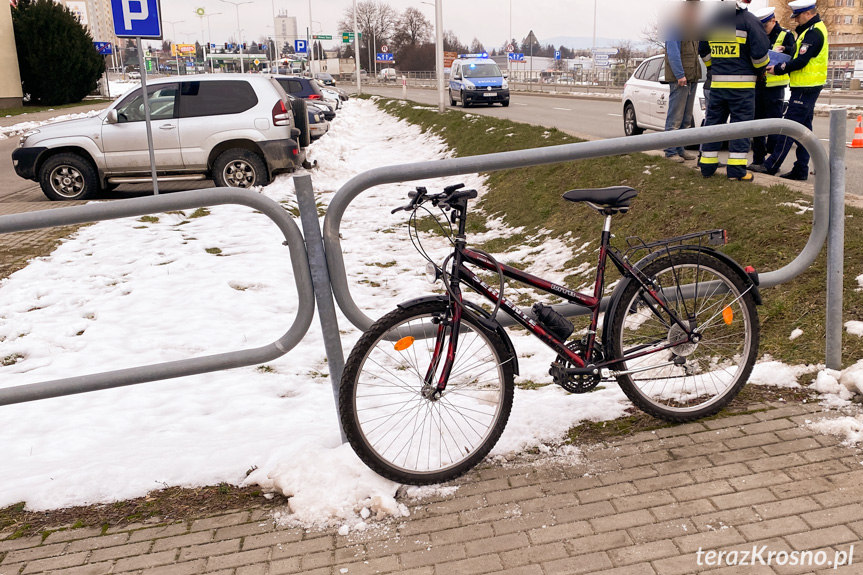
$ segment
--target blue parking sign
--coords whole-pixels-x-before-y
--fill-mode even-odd
[[[561,58],[561,53],[558,49],[554,54],[554,59],[556,60],[560,60]]]
[[[137,37],[151,39],[162,39],[160,0],[111,0],[115,36],[123,38],[132,38]]]
[[[305,40],[295,40],[295,52],[298,53],[305,53],[308,51],[307,48],[307,41]]]

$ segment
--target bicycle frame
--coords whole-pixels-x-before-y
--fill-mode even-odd
[[[590,366],[592,370],[599,370],[618,363],[662,351],[689,341],[692,330],[688,322],[682,321],[667,305],[658,292],[635,272],[635,268],[617,249],[610,245],[610,233],[611,216],[607,214],[602,234],[597,272],[592,296],[579,293],[549,281],[504,264],[498,264],[504,276],[545,292],[559,296],[570,302],[587,308],[591,311],[586,350],[583,356],[570,349],[535,320],[527,315],[467,267],[466,262],[497,274],[498,266],[483,255],[466,247],[465,230],[465,210],[459,219],[459,232],[456,237],[452,268],[449,278],[450,292],[460,299],[452,305],[451,333],[444,366],[436,388],[441,393],[445,388],[451,372],[457,349],[460,325],[463,314],[462,299],[460,284],[464,283],[495,304],[500,300],[500,308],[511,316],[518,323],[561,356],[565,357],[577,368],[587,368],[586,358],[592,357],[596,346],[597,329],[604,286],[606,265],[609,257],[623,277],[631,277],[645,289],[655,304],[645,300],[655,314],[659,314],[657,307],[682,328],[685,335],[679,340],[617,358],[606,359],[598,364]],[[439,328],[432,360],[425,379],[426,384],[430,385],[439,365],[444,345],[445,327],[442,322]]]

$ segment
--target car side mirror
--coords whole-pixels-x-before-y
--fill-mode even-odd
[[[119,121],[118,112],[115,110],[117,109],[113,109],[108,112],[106,119],[106,123],[111,124],[117,124]]]

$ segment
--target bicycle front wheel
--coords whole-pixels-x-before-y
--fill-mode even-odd
[[[513,358],[500,336],[464,316],[460,324],[457,350],[446,389],[440,398],[427,397],[429,388],[434,388],[442,371],[450,337],[448,302],[433,301],[389,313],[374,324],[363,336],[351,352],[341,382],[339,404],[340,417],[348,440],[359,457],[378,474],[397,482],[418,485],[439,483],[462,475],[482,460],[499,439],[510,414],[514,387]],[[434,362],[432,385],[424,382]],[[436,341],[443,346],[435,355]]]
[[[624,290],[612,314],[612,324],[608,338],[614,358],[624,358],[614,369],[624,372],[617,379],[623,391],[636,406],[655,417],[674,422],[686,422],[717,413],[734,398],[749,378],[755,361],[759,343],[759,324],[754,295],[749,287],[729,265],[707,252],[683,251],[674,252],[647,265],[641,272],[654,283],[663,297],[668,309],[663,309],[638,282],[632,281]],[[687,338],[686,331],[672,318],[671,313],[700,337],[697,342],[686,341],[666,349],[660,349]]]

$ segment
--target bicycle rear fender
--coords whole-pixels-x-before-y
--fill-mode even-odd
[[[680,246],[671,246],[647,255],[632,266],[637,269],[641,269],[670,252],[706,252],[726,264],[734,271],[747,287],[751,287],[756,305],[763,305],[757,281],[752,278],[758,278],[755,271],[751,275],[736,261],[722,252],[708,247],[682,245]],[[629,284],[635,280],[631,276],[627,276],[622,279],[613,292],[605,313],[603,324],[603,338],[608,331],[613,313],[623,292]]]
[[[491,314],[481,307],[465,300],[464,304],[474,312],[495,325],[493,331],[500,336],[512,358],[512,363],[515,375],[519,375],[518,357],[511,341],[505,329],[495,320],[491,320]],[[424,296],[400,303],[396,306],[402,309],[409,309],[412,307],[430,302],[439,301],[447,305],[449,304],[449,298],[445,295],[431,295]]]

